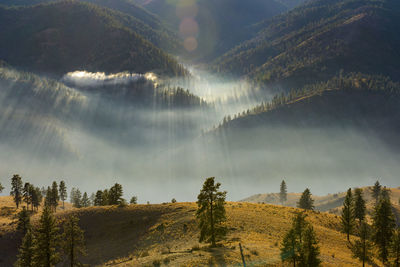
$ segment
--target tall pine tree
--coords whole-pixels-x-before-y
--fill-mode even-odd
[[[376,203],[379,201],[379,198],[381,194],[381,186],[379,182],[380,181],[376,181],[374,185],[371,190],[372,196],[374,198]]]
[[[219,183],[215,183],[215,177],[211,177],[206,179],[200,192],[197,203],[198,207],[196,214],[196,216],[199,222],[200,232],[200,237],[199,241],[204,242],[211,243],[212,246],[215,247],[217,241],[222,239],[226,236],[227,230],[226,226],[223,224],[226,220],[225,204],[225,200],[227,192],[225,191],[223,192],[219,191],[221,184]]]
[[[372,261],[373,256],[372,251],[372,247],[373,249],[371,242],[369,241],[370,237],[370,232],[368,224],[366,222],[362,221],[359,227],[360,238],[354,242],[354,243],[351,248],[353,256],[353,257],[358,259],[362,262],[362,266],[364,267],[366,263],[368,263]]]
[[[365,219],[366,211],[366,205],[365,201],[363,197],[363,190],[359,188],[356,188],[354,194],[354,215],[355,219],[357,219],[359,223],[360,226],[361,224],[361,222]]]
[[[392,237],[395,226],[395,221],[394,216],[392,210],[392,206],[389,199],[381,197],[374,210],[373,219],[373,229],[374,231],[373,236],[373,240],[375,244],[378,248],[380,258],[384,265],[388,260],[390,241]]]
[[[58,228],[54,217],[49,206],[46,205],[40,218],[38,226],[35,232],[35,240],[33,248],[34,248],[33,264],[34,266],[49,267],[56,265],[60,261],[60,257],[57,251],[59,244],[59,239]]]
[[[23,187],[22,178],[17,174],[16,174],[12,176],[11,183],[12,186],[10,194],[13,198],[17,208],[18,209],[20,202],[21,204],[23,192]]]
[[[17,260],[15,264],[16,267],[34,267],[33,262],[33,254],[34,256],[33,243],[34,243],[33,236],[31,229],[28,229],[22,241],[22,243],[18,251]]]
[[[287,200],[287,188],[286,183],[283,179],[280,186],[280,193],[279,195],[281,204],[283,205]]]
[[[350,242],[350,234],[352,233],[354,225],[354,216],[352,208],[352,199],[353,201],[351,188],[349,188],[346,195],[343,205],[341,216],[341,221],[343,232],[346,233],[348,242]]]
[[[309,189],[307,187],[302,194],[298,203],[297,202],[297,207],[300,208],[307,210],[313,210],[314,208],[314,201],[311,196],[312,195]]]
[[[69,266],[73,267],[76,266],[81,266],[79,259],[80,256],[86,255],[85,247],[84,234],[83,230],[79,226],[79,219],[75,216],[70,216],[64,224],[64,231],[62,237],[63,242],[62,246],[64,253],[67,257],[69,262]]]
[[[63,205],[63,209],[65,209],[64,203],[67,198],[67,190],[65,182],[62,180],[59,185],[59,192],[60,200],[61,200]]]

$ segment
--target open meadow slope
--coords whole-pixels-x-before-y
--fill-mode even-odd
[[[298,210],[294,208],[263,204],[228,202],[226,206],[229,233],[225,241],[221,242],[221,246],[213,249],[208,248],[205,244],[198,244],[199,232],[195,218],[195,214],[197,207],[196,203],[157,204],[151,205],[130,205],[126,207],[109,206],[105,207],[94,207],[57,212],[57,217],[60,221],[70,214],[74,213],[80,217],[80,226],[84,228],[88,255],[81,260],[91,266],[152,266],[154,262],[160,261],[162,266],[240,266],[241,259],[238,243],[242,244],[246,261],[250,266],[280,266],[280,244],[284,235],[290,227],[293,214]],[[307,220],[313,224],[321,246],[321,257],[324,266],[359,266],[358,262],[351,257],[351,253],[347,246],[345,235],[340,232],[340,219],[336,215],[319,212],[307,212]],[[0,240],[1,266],[10,266],[15,260],[16,249],[21,235],[15,233],[15,221],[12,217],[7,223],[2,223],[2,232]],[[12,215],[1,214],[1,219]],[[37,213],[33,218],[34,222],[38,217]]]

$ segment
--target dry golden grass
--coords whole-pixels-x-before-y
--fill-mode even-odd
[[[230,202],[226,205],[229,233],[226,240],[220,243],[221,247],[210,249],[207,245],[198,243],[198,230],[195,218],[196,203],[157,204],[153,205],[130,205],[126,207],[118,207],[114,206],[73,209],[57,212],[57,216],[60,221],[71,213],[80,216],[80,225],[85,231],[88,255],[82,260],[92,266],[154,266],[153,263],[160,262],[162,266],[240,266],[241,261],[238,243],[241,241],[248,266],[281,266],[279,254],[281,241],[285,233],[291,226],[291,220],[296,208],[265,204]],[[321,257],[324,266],[360,266],[359,262],[351,257],[351,253],[347,246],[345,235],[340,232],[340,220],[338,216],[323,212],[308,212],[307,220],[313,224],[321,246]],[[11,226],[0,239],[0,250],[6,246],[15,248],[20,236],[15,235]],[[16,251],[9,249],[6,257],[0,265],[9,266],[15,259]]]

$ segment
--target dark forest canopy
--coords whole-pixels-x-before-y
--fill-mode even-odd
[[[102,71],[110,73],[124,71],[143,73],[150,71],[171,76],[179,76],[187,74],[185,70],[175,59],[145,39],[158,43],[165,41],[165,36],[160,36],[148,26],[144,27],[142,23],[130,16],[119,13],[87,3],[80,3],[76,1],[63,1],[27,7],[11,8],[0,7],[0,22],[2,26],[0,30],[0,58],[11,65],[26,70],[49,74],[61,75],[67,72],[82,69],[95,72]]]
[[[398,80],[400,76],[399,70],[400,55],[398,49],[400,45],[400,9],[399,2],[395,0],[329,0],[314,0],[298,7],[289,12],[257,24],[252,28],[259,33],[252,39],[243,43],[215,61],[214,69],[224,74],[239,75],[246,75],[252,79],[265,84],[279,86],[283,88],[293,88],[320,81],[325,81],[336,75],[341,71],[345,73],[356,72],[389,76],[394,80]]]

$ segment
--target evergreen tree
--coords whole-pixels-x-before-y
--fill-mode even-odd
[[[352,200],[353,202],[351,188],[349,188],[346,195],[343,205],[341,217],[341,221],[344,234],[345,233],[346,233],[348,242],[350,242],[350,234],[352,233],[354,225],[354,214],[352,208]]]
[[[82,195],[79,189],[75,188],[72,188],[70,196],[73,207],[77,208],[81,208],[82,206]]]
[[[64,224],[64,231],[62,237],[63,242],[62,246],[64,253],[67,257],[71,267],[78,266],[82,266],[77,257],[81,256],[86,255],[85,247],[84,234],[83,230],[79,226],[79,219],[75,216],[70,216]]]
[[[33,247],[34,240],[33,239],[33,235],[31,229],[28,229],[22,241],[21,247],[20,247],[18,251],[19,253],[17,256],[17,260],[15,264],[15,267],[34,267],[33,262],[33,256],[34,252]]]
[[[51,189],[49,185],[46,191],[45,200],[45,206],[50,207],[48,208],[52,208],[52,200]]]
[[[381,186],[379,182],[380,181],[376,181],[373,187],[372,186],[371,194],[372,192],[372,197],[374,198],[376,203],[378,202],[381,192]]]
[[[381,198],[387,199],[390,203],[390,189],[387,189],[385,185],[384,188],[381,190],[380,197]]]
[[[18,217],[17,230],[21,231],[23,234],[24,236],[30,227],[30,217],[29,212],[24,206],[22,210],[18,213]]]
[[[398,228],[394,231],[393,236],[390,245],[390,257],[392,258],[393,262],[393,266],[398,267],[400,266],[400,228]]]
[[[362,221],[359,227],[360,239],[355,241],[351,248],[353,256],[353,257],[358,259],[362,262],[362,266],[364,267],[366,263],[368,263],[372,261],[372,245],[370,241],[369,242],[370,235],[369,231],[370,232],[368,224],[366,222]]]
[[[110,205],[110,196],[109,191],[110,190],[106,189],[104,191],[103,189],[102,196],[102,204],[103,206]]]
[[[312,226],[308,224],[304,231],[303,236],[303,242],[301,245],[300,262],[299,266],[309,267],[313,267],[320,266],[321,262],[319,258],[320,253],[318,243]]]
[[[283,240],[282,245],[281,252],[280,256],[282,261],[289,261],[293,262],[293,266],[296,267],[296,263],[298,263],[299,257],[299,252],[298,254],[299,249],[299,245],[296,234],[294,228],[291,228],[286,234]]]
[[[58,186],[56,181],[55,180],[52,184],[51,193],[51,201],[50,199],[51,206],[55,212],[58,205],[58,203],[60,199],[58,192]]]
[[[109,203],[109,205],[116,205],[121,204],[124,200],[122,199],[123,191],[122,187],[120,184],[116,183],[115,184],[114,186],[110,188],[109,193],[108,199]]]
[[[392,206],[389,199],[385,198],[380,198],[380,199],[376,206],[374,210],[373,219],[373,227],[374,231],[373,236],[373,240],[379,251],[379,255],[381,260],[384,264],[387,262],[388,258],[390,243],[393,233],[395,226],[395,221],[394,216],[392,210]]]
[[[137,204],[137,196],[133,196],[130,201],[130,204]]]
[[[33,264],[34,266],[49,267],[56,265],[60,261],[60,257],[57,249],[59,242],[58,228],[56,225],[56,221],[53,215],[49,206],[45,206],[45,207],[41,216],[37,230],[35,232],[35,240],[33,248],[34,249]]]
[[[0,192],[1,194],[4,189],[4,185],[3,187],[1,183],[0,184]]]
[[[20,202],[21,204],[22,198],[22,193],[23,189],[22,184],[22,179],[18,174],[14,174],[11,180],[12,189],[11,187],[11,190],[10,195],[14,197],[13,198],[17,208],[18,209]]]
[[[283,240],[281,250],[281,261],[291,261],[295,267],[296,265],[300,266],[309,267],[320,266],[321,262],[319,258],[319,253],[320,255],[318,244],[313,228],[305,219],[306,215],[302,212],[298,212],[294,217],[292,223],[292,228],[288,231]]]
[[[215,183],[215,177],[211,177],[206,179],[200,192],[197,203],[198,207],[196,214],[196,216],[199,222],[200,234],[199,242],[205,242],[210,243],[214,247],[216,246],[216,242],[222,239],[226,236],[227,232],[227,228],[223,224],[226,220],[225,204],[225,200],[227,192],[225,191],[223,192],[219,191],[221,184],[219,183]]]
[[[103,204],[103,192],[100,190],[99,189],[96,193],[94,203],[95,206],[102,206]]]
[[[360,226],[361,224],[361,222],[365,219],[366,211],[366,205],[365,201],[363,197],[363,190],[359,188],[357,188],[355,189],[354,198],[354,218],[358,220]]]
[[[64,203],[67,198],[67,189],[64,181],[63,180],[60,182],[59,189],[59,195],[61,200],[63,204],[63,209],[65,209]]]
[[[84,193],[81,200],[81,206],[84,207],[89,207],[90,205],[90,201],[86,192],[84,192]]]
[[[280,201],[282,205],[287,201],[287,188],[286,184],[284,180],[282,180],[280,187],[280,192],[279,197],[280,195]]]
[[[297,204],[297,207],[300,208],[307,210],[313,210],[314,208],[314,204],[313,206],[314,201],[311,196],[312,195],[309,189],[307,187],[304,192],[303,192],[299,201]]]
[[[33,192],[32,199],[32,203],[33,207],[37,210],[41,203],[43,198],[41,193],[41,189],[38,187],[36,187]]]

